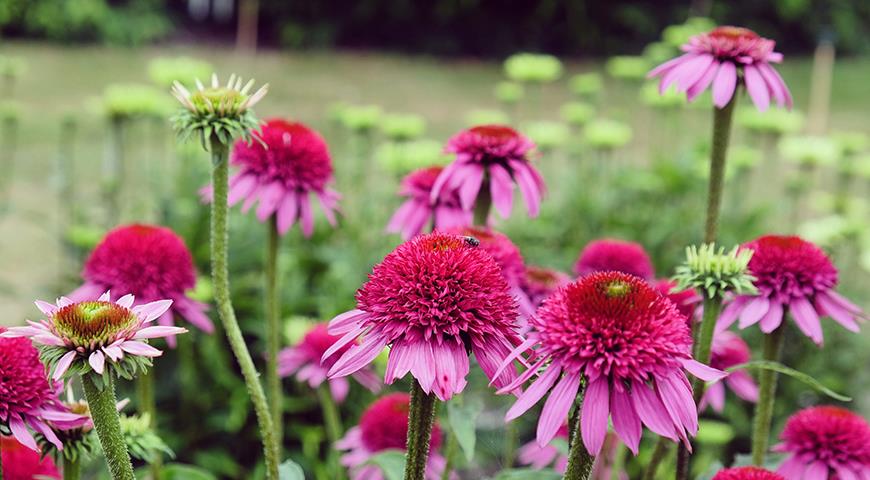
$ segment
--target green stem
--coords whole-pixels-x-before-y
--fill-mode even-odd
[[[449,480],[451,477],[451,473],[454,468],[454,461],[458,446],[458,442],[454,432],[451,431],[447,439],[444,451],[444,455],[446,460],[445,467],[441,476],[441,480]]]
[[[153,370],[137,376],[137,387],[139,398],[139,407],[140,413],[147,414],[149,419],[149,424],[156,433],[156,405],[154,387],[154,372]],[[158,480],[161,478],[162,458],[161,452],[151,452],[153,460],[150,465],[151,475],[152,480]]]
[[[339,480],[345,478],[345,474],[344,470],[339,463],[338,451],[335,447],[336,442],[342,438],[343,431],[338,408],[331,393],[328,382],[324,382],[317,390],[320,402],[328,440],[329,442],[329,464],[333,474],[332,478]]]
[[[63,458],[63,480],[80,480],[81,476],[81,468],[80,464],[77,460],[73,460],[65,456]]]
[[[759,399],[756,405],[753,423],[752,452],[752,461],[754,465],[762,465],[768,447],[778,376],[777,372],[767,369],[762,369],[759,374]],[[769,334],[765,335],[763,343],[763,359],[767,361],[779,361],[782,350],[784,326],[781,326]]]
[[[657,470],[662,461],[669,455],[670,449],[672,442],[663,437],[659,437],[643,476],[643,480],[655,480]]]
[[[621,474],[624,468],[626,456],[628,450],[625,444],[620,441],[616,441],[616,450],[613,455],[613,462],[611,466],[610,476],[610,480],[620,480],[622,476]]]
[[[704,243],[711,243],[716,241],[725,175],[726,157],[731,128],[734,109],[736,104],[737,96],[736,91],[731,100],[722,109],[714,107],[713,126],[713,132],[709,178],[707,208],[704,237]]]
[[[227,147],[215,139],[211,140],[213,198],[212,205],[211,240],[211,253],[212,273],[215,302],[227,336],[228,341],[239,365],[256,413],[263,445],[266,468],[266,479],[278,480],[279,451],[268,403],[255,366],[238,323],[230,298],[228,271],[228,207],[227,203],[228,187],[228,168]]]
[[[594,465],[595,458],[587,450],[582,440],[581,423],[581,412],[585,390],[585,385],[578,395],[578,399],[575,409],[575,423],[572,434],[569,451],[568,465],[564,477],[565,480],[588,480]]]
[[[434,395],[425,393],[416,378],[411,389],[406,454],[406,462],[404,476],[404,480],[424,480],[429,453],[432,428],[435,420],[436,400]]]
[[[492,204],[492,200],[490,191],[488,185],[490,183],[488,173],[483,182],[480,190],[475,201],[473,216],[474,225],[486,227]]]
[[[82,376],[82,383],[93,421],[110,472],[113,480],[135,480],[130,457],[121,431],[119,415],[117,409],[113,374],[107,371],[102,377],[104,385],[99,390],[90,373]]]
[[[502,464],[504,468],[510,468],[513,466],[515,458],[518,439],[518,433],[517,422],[510,422],[506,424],[505,439],[505,446],[503,460]]]
[[[280,314],[280,306],[277,281],[278,276],[279,234],[277,226],[277,215],[271,215],[268,226],[266,264],[265,267],[265,306],[267,321],[266,339],[267,343],[267,361],[266,380],[276,440],[280,448],[283,436],[283,403],[281,378],[278,373],[278,354],[281,344],[282,332]]]

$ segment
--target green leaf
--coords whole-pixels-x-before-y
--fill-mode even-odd
[[[463,402],[452,401],[447,403],[448,419],[452,435],[454,435],[463,451],[468,462],[474,458],[476,441],[476,419],[483,409],[483,403],[478,399],[474,399],[476,400]]]
[[[304,472],[301,466],[289,459],[286,459],[279,467],[279,480],[305,480]]]
[[[378,466],[382,471],[387,480],[402,480],[404,476],[405,462],[405,452],[400,450],[386,450],[371,457],[366,463]]]
[[[163,480],[217,480],[217,477],[205,470],[198,467],[182,464],[170,464],[163,467],[161,476]]]
[[[526,469],[510,469],[501,471],[493,480],[558,480],[562,478],[562,475],[552,470]]]
[[[726,369],[729,373],[741,369],[750,369],[754,368],[770,370],[789,376],[834,399],[845,402],[850,402],[852,398],[838,393],[825,386],[819,381],[807,374],[796,370],[774,361],[757,360],[737,365]]]

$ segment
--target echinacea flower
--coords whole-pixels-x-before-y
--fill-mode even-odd
[[[684,289],[680,289],[675,281],[668,279],[660,279],[654,282],[654,286],[659,293],[673,302],[680,312],[683,315],[692,322],[696,318],[703,299],[694,288]]]
[[[659,91],[664,92],[673,84],[678,92],[685,92],[690,102],[712,85],[713,104],[722,109],[732,100],[740,81],[744,85],[755,106],[762,111],[766,110],[773,99],[779,106],[792,106],[792,98],[787,86],[779,74],[770,64],[782,62],[782,54],[774,51],[775,42],[760,36],[749,29],[731,26],[720,26],[707,33],[694,36],[682,48],[685,54],[662,64],[648,73],[649,78],[661,76]]]
[[[788,459],[778,468],[778,472],[787,480],[827,480],[870,479],[870,424],[862,417],[843,408],[832,406],[818,406],[804,409],[789,417],[780,438],[783,442],[773,447],[774,451],[788,454]]]
[[[456,154],[455,160],[442,171],[432,189],[430,199],[433,204],[441,195],[444,189],[454,189],[458,191],[462,208],[467,211],[472,211],[481,188],[488,188],[495,210],[503,217],[508,218],[512,210],[513,200],[513,183],[517,184],[526,205],[529,216],[536,217],[540,210],[540,204],[545,188],[543,179],[530,162],[529,153],[536,147],[532,141],[512,128],[502,125],[480,125],[460,132],[448,141],[446,152]],[[485,179],[489,179],[489,185],[484,185]]]
[[[720,470],[711,480],[785,480],[782,476],[777,473],[772,472],[763,468],[752,466],[746,466],[740,467]]]
[[[447,400],[464,389],[469,368],[469,352],[473,353],[482,369],[496,385],[501,386],[513,381],[516,372],[511,368],[495,376],[495,371],[514,345],[522,342],[515,329],[517,314],[515,302],[497,264],[488,253],[478,247],[479,242],[473,238],[437,232],[417,237],[400,245],[374,268],[367,282],[357,291],[357,309],[339,315],[329,323],[329,334],[343,336],[322,355],[324,361],[361,336],[362,342],[345,351],[329,370],[329,379],[354,374],[371,362],[386,346],[391,345],[384,382],[390,384],[410,372],[427,394],[434,393],[441,400]]]
[[[633,275],[649,281],[655,277],[654,268],[649,256],[643,247],[639,243],[615,239],[606,238],[589,242],[582,250],[574,267],[574,272],[579,278],[594,272],[615,271]]]
[[[321,358],[326,351],[342,337],[328,334],[327,324],[317,324],[308,331],[297,345],[283,349],[278,355],[278,372],[281,377],[285,377],[295,374],[296,379],[301,382],[307,382],[311,388],[318,388],[327,378],[327,373],[338,357],[332,357],[321,363]],[[377,392],[380,387],[380,381],[370,369],[361,369],[354,373],[353,377],[361,384],[373,392]],[[329,385],[333,398],[340,404],[347,396],[350,387],[346,378],[329,379]],[[339,349],[336,353],[343,354],[354,344],[347,344]]]
[[[29,429],[42,435],[58,449],[62,449],[63,445],[51,428],[63,429],[76,428],[88,419],[70,412],[58,399],[57,392],[59,385],[47,380],[45,368],[39,358],[39,353],[29,340],[22,338],[6,338],[8,331],[0,326],[0,406],[0,433],[11,433],[21,444],[34,451],[39,451],[38,447]]]
[[[749,402],[757,402],[759,392],[758,387],[752,377],[745,370],[737,370],[729,374],[723,381],[709,385],[706,389],[700,405],[701,411],[709,404],[716,412],[720,412],[724,409],[725,393],[725,384],[740,398]],[[715,334],[712,344],[710,366],[717,369],[722,370],[748,362],[751,356],[751,352],[745,341],[737,335],[729,331],[724,331]]]
[[[392,233],[401,233],[404,240],[409,239],[421,233],[429,226],[439,229],[447,229],[453,227],[459,227],[472,224],[473,220],[473,213],[469,210],[463,210],[458,193],[455,189],[444,188],[437,198],[433,201],[431,197],[432,188],[443,169],[440,165],[413,171],[402,180],[401,187],[399,194],[407,199],[392,216],[385,230]]]
[[[37,344],[41,358],[49,368],[52,380],[60,380],[69,370],[84,374],[92,371],[101,376],[108,365],[119,377],[131,379],[136,373],[150,366],[150,358],[161,356],[162,352],[147,343],[147,339],[160,338],[187,332],[184,328],[169,326],[149,326],[171,307],[172,300],[161,300],[134,306],[135,298],[130,293],[113,302],[108,291],[95,300],[74,302],[63,296],[54,304],[37,300],[36,305],[46,318],[38,322],[28,321],[29,326],[11,328],[0,336],[8,338],[21,337],[29,338]]]
[[[568,284],[571,280],[567,274],[556,270],[535,266],[526,265],[525,270],[525,274],[521,286],[532,305],[536,308],[542,303],[544,299],[554,292],[560,287]]]
[[[82,274],[85,283],[67,296],[71,301],[77,302],[97,299],[103,292],[110,291],[117,296],[132,294],[137,300],[137,305],[164,299],[172,299],[172,307],[164,312],[157,320],[158,325],[173,326],[177,314],[204,332],[211,333],[215,330],[211,319],[206,315],[207,305],[187,297],[186,292],[196,286],[196,273],[192,256],[181,238],[169,228],[153,225],[134,224],[118,227],[108,233],[92,252],[86,262]],[[175,344],[174,335],[165,338],[171,347]]]
[[[410,396],[404,393],[393,393],[382,397],[370,405],[362,415],[358,425],[351,428],[335,445],[337,449],[348,451],[341,458],[341,464],[349,468],[351,480],[381,480],[385,478],[379,467],[368,462],[372,456],[386,450],[398,450],[402,451],[406,450]],[[443,438],[437,420],[432,427],[429,457],[425,475],[426,480],[440,480],[447,461],[437,452]]]
[[[15,439],[10,437],[0,436],[0,454],[2,458],[0,476],[5,480],[31,480],[35,478],[44,479],[61,479],[60,473],[50,457],[43,457],[39,452],[27,447]]]
[[[766,235],[742,246],[754,252],[748,266],[749,271],[756,279],[757,295],[739,295],[725,307],[717,323],[717,330],[725,330],[739,318],[740,329],[759,323],[762,332],[769,333],[781,327],[786,311],[790,312],[799,329],[817,344],[822,346],[823,340],[820,316],[829,316],[848,330],[857,332],[859,327],[856,321],[862,314],[860,308],[834,291],[838,281],[838,271],[825,253],[817,246],[796,236]]]
[[[608,418],[612,417],[615,432],[632,452],[637,453],[643,424],[659,435],[676,441],[681,439],[688,445],[688,435],[696,436],[698,427],[697,411],[691,388],[683,369],[705,380],[720,379],[724,373],[697,362],[691,356],[692,339],[686,318],[680,314],[675,305],[637,276],[613,271],[592,273],[560,289],[546,300],[530,320],[532,329],[524,343],[516,348],[501,366],[506,365],[534,345],[538,345],[533,354],[534,364],[513,382],[501,388],[500,393],[512,391],[536,374],[538,378],[522,393],[506,415],[506,421],[516,419],[549,393],[538,422],[537,439],[539,445],[547,444],[565,421],[585,378],[586,386],[580,425],[583,444],[593,456],[600,452],[608,427]]]
[[[285,234],[298,221],[305,236],[309,237],[313,231],[314,222],[310,196],[316,197],[329,223],[334,226],[336,222],[335,214],[340,195],[329,187],[333,180],[333,169],[327,144],[318,133],[301,123],[273,119],[268,121],[254,134],[258,141],[252,142],[240,140],[235,143],[230,162],[241,169],[229,180],[228,204],[234,205],[244,200],[242,210],[247,211],[257,202],[256,216],[261,221],[267,221],[272,215],[276,216],[278,232]]]

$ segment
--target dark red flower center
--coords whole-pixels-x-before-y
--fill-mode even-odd
[[[488,139],[499,140],[507,140],[519,137],[518,133],[513,129],[507,126],[490,124],[491,125],[481,125],[470,128],[469,131],[475,134]]]
[[[718,39],[725,39],[737,41],[742,40],[754,40],[759,38],[759,35],[752,31],[746,28],[733,26],[720,26],[709,32],[709,36]]]

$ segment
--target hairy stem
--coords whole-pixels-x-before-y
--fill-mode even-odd
[[[752,461],[754,465],[762,465],[768,447],[778,376],[777,372],[767,369],[762,369],[759,375],[759,400],[755,407],[755,413],[753,423],[752,450]],[[781,356],[784,330],[784,325],[781,326],[763,338],[763,359],[767,361],[779,361]]]
[[[332,472],[332,479],[341,480],[345,478],[345,474],[344,470],[339,463],[338,451],[335,445],[337,441],[341,439],[343,434],[340,413],[330,390],[328,382],[325,382],[317,389],[320,402],[328,440],[329,442],[329,467]]]
[[[139,407],[140,413],[147,414],[149,419],[150,426],[156,431],[157,424],[156,417],[156,404],[154,388],[154,370],[141,374],[137,378],[137,387],[139,399]],[[152,452],[153,456],[153,460],[150,465],[150,468],[152,480],[158,480],[161,478],[162,460],[162,454],[159,452]]]
[[[406,452],[406,462],[404,476],[404,480],[424,480],[429,455],[431,434],[435,418],[436,406],[436,399],[434,395],[425,393],[417,380],[415,378],[411,390]]]
[[[664,437],[659,437],[643,476],[643,480],[655,480],[657,470],[662,461],[669,455],[670,449],[672,442]]]
[[[278,480],[279,451],[269,406],[255,366],[239,326],[230,298],[228,271],[228,167],[227,148],[215,139],[211,140],[212,167],[212,180],[214,196],[212,203],[211,240],[211,259],[215,301],[228,341],[241,369],[247,389],[256,413],[263,445],[267,480]]]
[[[283,436],[283,404],[281,379],[278,373],[278,352],[280,348],[282,335],[279,294],[278,296],[278,268],[279,234],[277,226],[277,215],[272,215],[267,226],[267,249],[265,267],[265,298],[267,357],[266,380],[276,441],[280,449]]]
[[[704,243],[710,243],[716,241],[725,175],[726,157],[735,105],[738,95],[735,93],[731,100],[722,109],[714,107],[711,159],[709,177],[707,209],[704,236]]]
[[[569,451],[568,465],[564,477],[565,480],[588,480],[594,465],[595,458],[587,450],[583,443],[581,430],[582,418],[581,412],[585,390],[585,386],[579,394],[575,409],[576,415],[574,415],[575,419]]]
[[[103,388],[99,390],[90,373],[82,376],[82,383],[93,421],[111,476],[113,480],[135,480],[130,457],[121,431],[119,415],[117,411],[113,374],[107,371],[103,376]]]
[[[80,480],[81,476],[81,468],[80,463],[76,460],[72,460],[64,455],[63,460],[63,480]]]
[[[510,468],[513,466],[515,459],[519,433],[518,431],[517,422],[510,422],[506,425],[505,438],[505,445],[502,464],[504,468]]]

